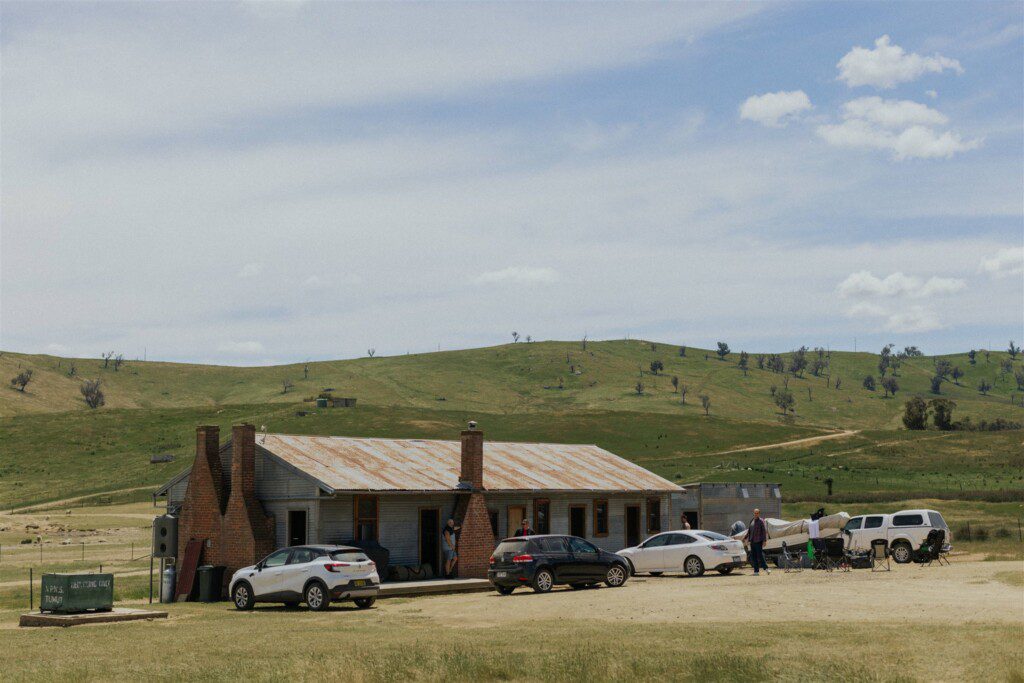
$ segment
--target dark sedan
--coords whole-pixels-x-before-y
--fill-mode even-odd
[[[555,584],[566,584],[575,589],[584,588],[603,582],[612,587],[619,587],[625,583],[629,575],[628,565],[622,557],[602,550],[583,539],[573,536],[551,535],[536,535],[532,536],[509,538],[502,541],[491,555],[488,578],[500,594],[509,595],[519,586],[528,586],[537,592],[548,592]]]

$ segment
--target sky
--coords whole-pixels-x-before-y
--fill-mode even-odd
[[[1024,8],[1021,3],[478,3],[354,4],[303,2],[19,3],[0,3],[0,349],[88,357],[112,350],[131,358],[247,365],[456,349],[510,342],[512,330],[536,340],[640,338],[707,348],[722,339],[736,350],[783,352],[803,345],[876,351],[888,343],[944,354],[1024,342]]]

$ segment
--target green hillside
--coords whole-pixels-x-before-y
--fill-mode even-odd
[[[522,343],[470,350],[310,363],[306,374],[303,364],[246,368],[151,362],[128,362],[116,372],[96,359],[73,359],[5,353],[0,356],[0,378],[14,377],[21,369],[32,368],[34,377],[24,393],[6,386],[0,392],[0,416],[87,409],[78,390],[83,378],[101,379],[109,408],[161,408],[295,402],[330,387],[340,396],[355,396],[361,404],[507,413],[550,411],[604,410],[682,414],[701,411],[699,394],[710,396],[712,414],[735,419],[774,422],[780,419],[769,390],[787,382],[796,399],[795,424],[833,428],[898,428],[904,398],[915,394],[929,397],[936,357],[906,359],[896,377],[901,389],[895,398],[885,398],[881,388],[869,392],[860,385],[867,374],[878,378],[877,354],[832,352],[828,373],[817,377],[806,371],[799,377],[757,369],[754,353],[746,377],[738,366],[738,350],[721,361],[710,351],[688,348],[686,358],[678,356],[678,346],[638,341],[589,342],[585,351],[579,342]],[[966,373],[959,385],[944,381],[941,394],[957,402],[957,416],[1020,418],[1023,411],[1009,402],[1012,394],[1020,395],[1013,375],[1000,375],[1000,363],[1007,354],[993,352],[987,361],[981,353],[973,366],[965,354],[943,357]],[[684,407],[670,382],[674,375],[689,389]],[[976,388],[982,378],[994,386],[985,397]],[[661,361],[665,369],[655,375],[650,372],[651,361]],[[295,386],[285,394],[282,382],[287,379]],[[642,381],[645,393],[638,395],[634,387]],[[67,376],[73,364],[76,376]],[[1022,368],[1019,356],[1013,367]]]
[[[861,387],[864,375],[877,375],[877,354],[832,352],[828,374],[795,376],[758,369],[753,353],[746,377],[737,364],[738,351],[719,361],[713,353],[691,348],[680,358],[678,346],[636,341],[580,342],[523,343],[463,351],[311,363],[305,378],[303,365],[245,368],[130,361],[116,371],[95,359],[68,359],[7,353],[0,355],[0,379],[31,368],[34,376],[24,393],[5,385],[0,390],[0,508],[160,484],[190,464],[195,424],[250,422],[277,432],[435,438],[452,438],[468,419],[477,419],[490,439],[597,444],[681,483],[698,480],[781,482],[789,499],[820,499],[826,479],[833,479],[837,496],[891,500],[904,494],[1017,501],[1024,490],[1022,432],[907,432],[899,422],[906,397],[917,394],[929,399],[935,358],[907,358],[895,377],[901,387],[895,398]],[[970,365],[966,355],[945,357],[965,372],[959,383],[943,382],[942,395],[957,402],[956,417],[1024,419],[1013,374],[1000,378],[1001,352]],[[307,399],[327,388],[359,400],[355,408],[316,409]],[[84,404],[78,390],[82,378],[100,378],[108,404],[93,411]],[[769,390],[787,382],[796,399],[796,415],[781,416]],[[157,452],[176,455],[173,463],[151,465],[148,458]],[[671,384],[673,375],[689,388],[685,406]],[[827,440],[779,446],[773,444],[835,434]],[[994,388],[984,397],[975,386],[986,377]],[[711,397],[710,416],[701,408],[701,394]],[[665,365],[657,375],[650,372],[653,360]],[[282,392],[284,378],[295,384],[287,393]]]

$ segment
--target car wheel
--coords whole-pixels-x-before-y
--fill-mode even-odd
[[[368,609],[374,605],[376,601],[376,597],[365,597],[363,598],[355,598],[354,601],[356,605],[359,609]]]
[[[323,611],[330,605],[330,598],[324,585],[318,581],[314,581],[308,585],[305,591],[305,601],[310,610],[315,611]]]
[[[659,572],[650,572],[649,575],[653,577],[658,577],[663,575],[663,572],[657,571]]]
[[[512,594],[516,587],[514,586],[502,586],[498,585],[500,586],[495,586],[496,590],[500,595],[506,596]]]
[[[250,610],[254,607],[255,599],[250,585],[244,581],[237,584],[234,588],[232,594],[232,599],[237,609],[242,610]]]
[[[687,574],[692,577],[698,577],[704,574],[705,568],[701,559],[696,556],[689,556],[684,563],[684,569]]]
[[[628,572],[627,568],[620,564],[613,564],[607,571],[605,582],[609,587],[618,587],[623,585],[626,581],[628,576]]]
[[[549,569],[541,569],[536,574],[533,580],[532,586],[535,592],[541,593],[545,593],[550,591],[554,583],[553,575]]]
[[[911,562],[913,553],[910,545],[906,543],[902,542],[896,544],[892,547],[891,554],[894,561],[899,564],[905,564]]]
[[[721,574],[723,575],[727,575],[729,574],[733,571],[733,567],[721,567],[716,570]]]

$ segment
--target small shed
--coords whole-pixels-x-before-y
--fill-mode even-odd
[[[782,514],[782,502],[780,485],[776,483],[763,483],[700,482],[684,485],[684,491],[672,494],[671,501],[673,525],[681,524],[684,517],[692,527],[727,534],[735,521],[741,521],[745,524],[751,519],[755,508],[760,509],[763,517],[780,518]]]

